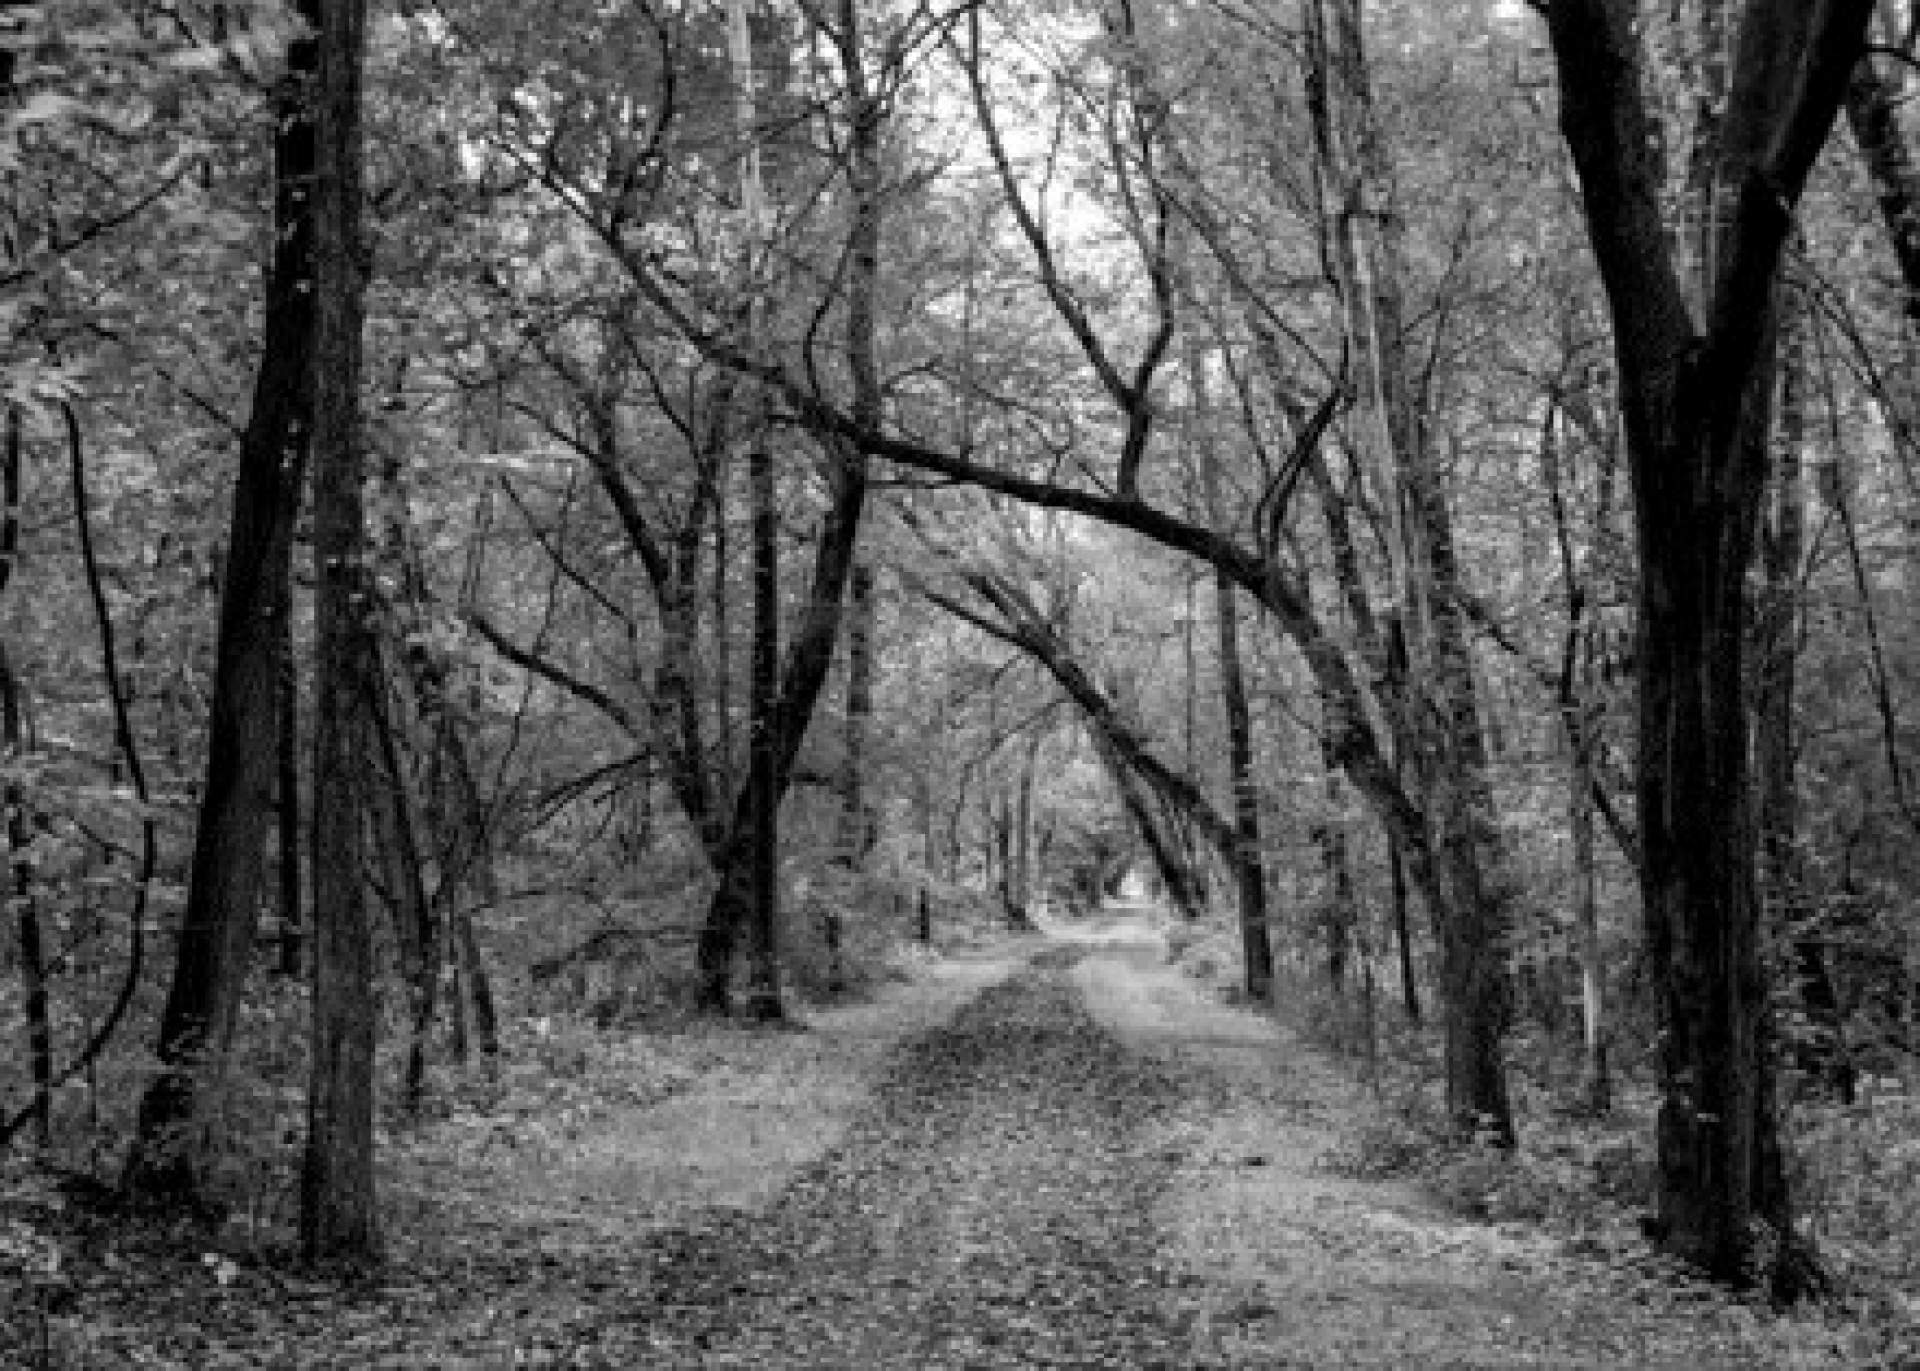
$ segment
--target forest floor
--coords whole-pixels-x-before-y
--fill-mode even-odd
[[[1347,1159],[1371,1106],[1342,1070],[1269,1017],[1221,1003],[1173,967],[1149,914],[1121,912],[928,960],[866,1002],[808,1014],[804,1033],[706,1027],[671,1036],[609,1034],[571,1063],[557,1049],[486,1103],[390,1141],[385,1189],[390,1258],[381,1276],[349,1285],[300,1273],[268,1247],[140,1231],[15,1184],[0,1203],[0,1364],[54,1367],[976,1367],[1810,1367],[1874,1365],[1843,1323],[1781,1318],[1658,1266],[1629,1238],[1461,1218],[1410,1182],[1357,1179]],[[37,1243],[39,1275],[4,1286]]]

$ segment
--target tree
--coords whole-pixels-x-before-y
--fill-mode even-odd
[[[1689,308],[1661,207],[1660,129],[1645,100],[1643,38],[1631,0],[1549,0],[1545,10],[1561,91],[1560,125],[1578,174],[1589,237],[1612,313],[1639,557],[1640,750],[1637,768],[1641,879],[1649,954],[1664,1017],[1656,1224],[1667,1248],[1727,1280],[1758,1274],[1787,1286],[1796,1264],[1778,1259],[1793,1239],[1765,1039],[1765,975],[1761,964],[1745,643],[1750,621],[1747,586],[1765,477],[1776,331],[1775,285],[1797,205],[1861,56],[1872,0],[1755,0],[1741,8],[1726,108],[1713,157],[1712,189],[1728,211],[1710,221],[1715,267],[1698,316]]]
[[[314,181],[313,532],[316,593],[314,794],[312,823],[313,915],[313,1032],[300,1215],[302,1248],[310,1260],[366,1263],[380,1250],[373,1165],[374,967],[363,867],[372,692],[378,688],[369,615],[371,604],[364,495],[365,441],[359,396],[367,257],[362,234],[363,157],[361,106],[367,11],[365,0],[323,0],[318,11]]]
[[[135,1140],[124,1169],[122,1186],[145,1201],[193,1204],[203,1199],[199,1154],[241,996],[265,882],[264,858],[279,770],[282,655],[291,611],[290,561],[311,423],[315,295],[312,185],[316,166],[312,99],[319,51],[312,35],[300,35],[287,45],[287,71],[274,95],[274,249],[267,272],[262,342],[250,416],[241,438],[222,591],[204,786],[189,878],[188,901],[155,1051],[163,1066],[143,1094]],[[301,0],[300,17],[317,26],[317,0]]]

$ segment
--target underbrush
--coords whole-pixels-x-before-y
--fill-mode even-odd
[[[1597,1115],[1578,1107],[1572,1047],[1533,1037],[1515,1047],[1512,1089],[1520,1147],[1508,1150],[1458,1136],[1445,1116],[1439,1034],[1409,1023],[1390,994],[1376,986],[1370,1030],[1357,994],[1336,1003],[1316,968],[1282,968],[1267,1011],[1338,1060],[1367,1088],[1367,1104],[1343,1147],[1323,1160],[1331,1171],[1358,1179],[1411,1181],[1456,1216],[1479,1222],[1536,1227],[1564,1239],[1569,1249],[1670,1281],[1687,1279],[1644,1240],[1642,1224],[1654,1202],[1656,1093],[1646,1063],[1637,1057],[1615,1075],[1613,1109]],[[1840,1104],[1787,1073],[1785,1135],[1797,1222],[1835,1281],[1830,1313],[1857,1325],[1881,1349],[1867,1365],[1920,1366],[1920,1093],[1898,1078],[1863,1080],[1856,1103]],[[1205,925],[1179,928],[1169,940],[1170,958],[1227,1000],[1242,1000],[1237,942],[1230,930]]]
[[[1855,1103],[1848,1105],[1825,1099],[1800,1104],[1789,1117],[1789,1138],[1796,1164],[1795,1202],[1829,1259],[1843,1275],[1886,1282],[1915,1294],[1909,1298],[1913,1314],[1920,1318],[1920,1098],[1896,1077],[1863,1081]]]
[[[511,900],[486,912],[479,929],[493,985],[501,1052],[455,1059],[444,1024],[428,1040],[425,1090],[411,1109],[402,1088],[408,1040],[407,995],[390,973],[378,985],[377,1117],[382,1155],[396,1156],[430,1138],[464,1155],[564,1141],[611,1110],[644,1105],[678,1092],[707,1067],[700,1044],[708,1029],[727,1030],[694,1014],[694,938],[704,906],[698,885],[619,897],[555,891]],[[261,1253],[292,1241],[305,1127],[309,1002],[305,982],[260,972],[250,979],[228,1070],[213,1092],[218,1151],[203,1153],[209,1211],[221,1243]],[[991,903],[966,891],[934,889],[932,944],[918,944],[917,887],[869,880],[856,891],[817,887],[789,892],[783,954],[785,989],[793,1008],[856,1002],[911,973],[912,966],[982,938],[996,923]],[[164,984],[150,974],[121,1033],[93,1070],[55,1094],[50,1148],[15,1147],[1,1192],[31,1176],[62,1178],[110,1204],[139,1100],[157,1068],[150,1046]],[[842,912],[838,984],[826,954],[822,915],[830,898]],[[24,1062],[0,1063],[0,1103],[18,1105]],[[0,1023],[18,1035],[7,1011],[16,1008],[0,992]],[[85,1026],[61,1023],[62,1044],[81,1036]]]

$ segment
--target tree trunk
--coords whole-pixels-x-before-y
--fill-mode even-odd
[[[10,874],[26,1027],[35,1143],[44,1150],[51,1146],[53,1055],[43,935],[30,862],[25,855],[32,837],[24,787],[10,779],[5,787],[6,831],[11,853]],[[22,687],[6,652],[0,647],[0,743],[11,766],[20,766],[25,752]],[[10,410],[6,463],[7,519],[11,525],[18,505],[18,414]],[[10,536],[7,557],[12,555]]]
[[[379,1255],[373,1140],[374,968],[364,882],[364,834],[371,693],[377,688],[368,611],[371,602],[363,488],[366,474],[363,424],[359,409],[366,248],[361,229],[363,170],[361,95],[366,16],[366,0],[321,0],[316,110],[314,423],[315,731],[313,822],[313,1033],[300,1213],[301,1243],[308,1260],[365,1264]]]
[[[1702,332],[1689,311],[1660,208],[1659,130],[1643,99],[1641,38],[1630,6],[1602,0],[1557,0],[1547,14],[1561,89],[1561,126],[1580,177],[1584,214],[1611,310],[1635,500],[1640,572],[1638,809],[1648,956],[1663,1012],[1656,1224],[1668,1249],[1726,1280],[1770,1279],[1783,1294],[1797,1264],[1779,1260],[1794,1245],[1767,1058],[1744,650],[1748,621],[1746,586],[1764,484],[1775,343],[1773,292],[1796,204],[1845,94],[1873,7],[1869,0],[1752,0],[1743,13],[1713,181],[1732,207],[1718,234]]]
[[[283,596],[278,653],[279,700],[275,791],[278,838],[279,914],[278,973],[289,978],[301,976],[303,967],[302,846],[303,830],[301,816],[298,709],[298,671],[292,636],[291,583],[288,578]]]
[[[1798,669],[1801,564],[1805,551],[1805,502],[1801,460],[1806,424],[1805,324],[1796,318],[1782,347],[1779,430],[1771,464],[1771,502],[1762,530],[1762,599],[1755,609],[1755,764],[1757,773],[1761,887],[1769,939],[1790,950],[1793,986],[1811,1036],[1792,1045],[1800,1067],[1851,1103],[1854,1081],[1847,1057],[1839,1006],[1818,929],[1812,928],[1805,869],[1801,856],[1794,719]]]
[[[1015,830],[1017,805],[1014,792],[1010,787],[989,794],[987,813],[990,837],[990,850],[996,872],[998,892],[1004,919],[1008,928],[1023,931],[1030,928],[1031,924],[1018,887],[1015,853],[1016,849]]]
[[[1355,1048],[1350,1029],[1347,972],[1357,933],[1358,905],[1350,861],[1348,832],[1342,810],[1338,769],[1330,752],[1332,733],[1324,726],[1320,736],[1324,781],[1325,816],[1313,828],[1321,856],[1325,887],[1321,903],[1321,919],[1326,941],[1326,964],[1328,987],[1333,1002],[1332,1033],[1334,1044],[1343,1051]],[[1331,710],[1323,695],[1323,713]]]
[[[748,820],[737,841],[748,850],[749,896],[747,911],[747,1013],[756,1020],[771,1021],[785,1017],[780,994],[778,962],[779,904],[778,872],[780,785],[779,631],[778,514],[772,456],[764,434],[756,436],[748,460],[752,512],[753,628],[749,689]]]
[[[1409,1025],[1419,1026],[1423,1021],[1416,976],[1408,907],[1409,902],[1404,860],[1401,855],[1399,840],[1390,833],[1387,838],[1391,904],[1398,955],[1404,1014]]]
[[[1204,912],[1194,873],[1177,844],[1154,814],[1154,794],[1148,783],[1138,774],[1120,745],[1102,729],[1098,719],[1089,718],[1089,725],[1097,748],[1127,812],[1161,882],[1167,898],[1182,919],[1196,923]]]
[[[1582,980],[1582,1066],[1579,1095],[1581,1109],[1596,1116],[1610,1112],[1613,1092],[1608,1055],[1609,1030],[1606,1015],[1606,962],[1599,932],[1591,775],[1580,753],[1584,740],[1575,740],[1576,759],[1569,778],[1569,821],[1573,861],[1573,895],[1575,934]]]
[[[1594,759],[1598,741],[1596,710],[1588,701],[1590,627],[1583,619],[1587,596],[1568,515],[1563,478],[1558,406],[1560,397],[1555,394],[1546,419],[1540,451],[1540,468],[1548,492],[1568,609],[1557,692],[1560,719],[1568,750],[1568,815],[1573,864],[1572,879],[1574,933],[1582,987],[1582,1068],[1578,1094],[1580,1109],[1597,1117],[1611,1111],[1612,1094],[1607,1041],[1605,958],[1599,932],[1594,837],[1594,798],[1599,784]],[[1612,482],[1610,463],[1603,467],[1599,518],[1605,526]]]
[[[750,509],[753,621],[749,672],[747,800],[744,829],[736,827],[732,842],[746,853],[747,1011],[755,1020],[774,1021],[784,1017],[779,981],[778,819],[782,788],[780,775],[779,624],[778,510],[773,459],[761,404],[757,403],[747,458]],[[741,173],[749,272],[757,271],[766,233],[751,35],[744,0],[732,0],[728,7],[740,139],[747,150]],[[750,284],[748,347],[757,349],[761,343],[763,303],[758,283]],[[707,999],[725,1001],[724,985],[716,993],[711,981],[715,968],[702,964],[709,977]]]
[[[51,1145],[51,1109],[54,1070],[43,934],[34,888],[32,864],[25,856],[33,835],[25,787],[10,777],[4,790],[5,826],[10,852],[11,897],[19,955],[30,1076],[33,1092],[32,1117],[37,1145],[44,1149]],[[18,554],[22,475],[22,417],[18,406],[7,405],[5,415],[4,447],[0,454],[0,591],[9,585]],[[24,688],[5,649],[0,644],[0,746],[10,768],[24,765],[26,748]],[[0,74],[0,94],[7,82]]]
[[[288,44],[288,73],[274,96],[274,248],[266,283],[263,345],[248,423],[242,435],[221,601],[204,786],[173,973],[155,1047],[162,1068],[144,1091],[122,1185],[146,1202],[192,1205],[199,1197],[198,1153],[208,1124],[207,1109],[232,1032],[264,887],[264,855],[273,808],[280,709],[279,671],[293,526],[298,508],[312,409],[316,285],[313,193],[316,151],[311,85],[319,62],[316,41],[300,36]],[[320,19],[318,0],[300,0],[295,9],[312,26]]]
[[[697,947],[701,1006],[713,1013],[727,1008],[734,941],[755,906],[753,801],[778,807],[831,662],[847,586],[856,558],[858,534],[867,490],[866,454],[827,425],[817,435],[830,454],[830,503],[820,530],[803,612],[774,691],[779,707],[764,740],[757,731],[749,749],[766,742],[764,792],[750,781],[735,803],[733,820],[714,861],[717,883]],[[850,117],[847,169],[852,206],[848,237],[847,353],[856,409],[877,424],[880,395],[873,331],[880,238],[880,138],[884,118],[881,97],[867,88],[854,5],[842,4],[838,24],[826,33],[839,55]],[[740,116],[750,149],[743,184],[751,220],[759,215],[752,98],[743,84]],[[752,70],[744,7],[736,1],[733,16],[736,72]],[[772,953],[771,925],[755,930],[756,949]],[[766,1010],[764,974],[758,972],[760,1008]]]
[[[1344,289],[1349,337],[1358,363],[1364,412],[1372,419],[1383,499],[1395,522],[1395,551],[1405,601],[1415,707],[1410,720],[1426,792],[1426,813],[1438,886],[1449,1114],[1460,1131],[1508,1146],[1514,1139],[1503,1046],[1510,1006],[1508,857],[1495,820],[1448,499],[1407,356],[1400,283],[1403,266],[1389,167],[1374,111],[1357,0],[1317,0],[1313,11],[1317,88],[1314,113],[1320,160],[1334,198],[1331,255]]]
[[[1034,824],[1034,804],[1039,755],[1046,738],[1044,732],[1036,730],[1029,741],[1021,763],[1016,791],[1013,818],[1013,854],[1016,892],[1021,908],[1031,916],[1038,895],[1043,889],[1037,879]]]
[[[843,723],[843,753],[840,783],[841,803],[834,861],[846,875],[845,896],[850,902],[857,894],[856,883],[876,836],[865,793],[866,740],[872,712],[873,640],[876,610],[873,569],[867,564],[857,562],[851,571],[845,713]],[[828,960],[828,989],[836,994],[843,989],[845,980],[842,952],[843,919],[852,910],[831,902],[821,913]]]
[[[492,858],[487,819],[459,725],[445,698],[445,682],[437,676],[416,681],[416,688],[425,691],[433,721],[434,751],[427,783],[428,802],[433,812],[439,882],[434,895],[446,944],[445,956],[453,971],[452,1010],[460,1044],[456,1056],[464,1061],[469,1016],[483,1058],[497,1058],[500,1048],[490,984],[473,925],[473,908],[499,899],[499,888]]]
[[[856,563],[851,572],[849,591],[847,681],[841,784],[842,807],[836,844],[840,861],[850,875],[861,872],[876,835],[865,792],[866,743],[873,706],[873,642],[876,608],[873,569],[865,563]]]
[[[483,1058],[492,1061],[500,1056],[498,1020],[490,979],[469,909],[462,906],[456,908],[451,917],[460,977],[465,991],[465,1002],[471,1009],[473,1034]]]
[[[424,1098],[428,1039],[435,1013],[442,941],[424,879],[421,835],[412,804],[406,766],[387,690],[388,672],[376,658],[368,720],[369,747],[366,799],[402,976],[407,990],[407,1039],[402,1088],[403,1102],[409,1113],[417,1113]]]
[[[1244,988],[1249,998],[1259,1002],[1271,996],[1274,967],[1268,913],[1258,787],[1254,778],[1255,748],[1240,642],[1236,587],[1223,567],[1213,567],[1219,682],[1228,736],[1228,777],[1232,795],[1234,842],[1228,861],[1234,876],[1243,961]],[[1203,497],[1210,522],[1219,527],[1226,523],[1220,488],[1219,454],[1212,427],[1213,417],[1200,341],[1189,331],[1185,367],[1192,413],[1189,430],[1197,447]],[[1195,581],[1187,580],[1186,680],[1187,684],[1186,751],[1190,775],[1194,768],[1194,654],[1192,636]]]

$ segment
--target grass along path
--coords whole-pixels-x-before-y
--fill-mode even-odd
[[[1182,1157],[1154,1211],[1172,1268],[1183,1276],[1200,1325],[1230,1365],[1252,1367],[1686,1368],[1860,1367],[1874,1364],[1848,1352],[1844,1335],[1816,1320],[1781,1319],[1660,1265],[1628,1231],[1574,1242],[1531,1225],[1492,1225],[1458,1217],[1410,1182],[1354,1179],[1346,1163],[1374,1109],[1347,1070],[1265,1015],[1220,1003],[1166,963],[1165,946],[1149,920],[1139,915],[1085,924],[1072,933],[1087,949],[1072,978],[1095,1018],[1132,1049],[1163,1063],[1200,1104],[1169,1119],[1164,1144]]]

